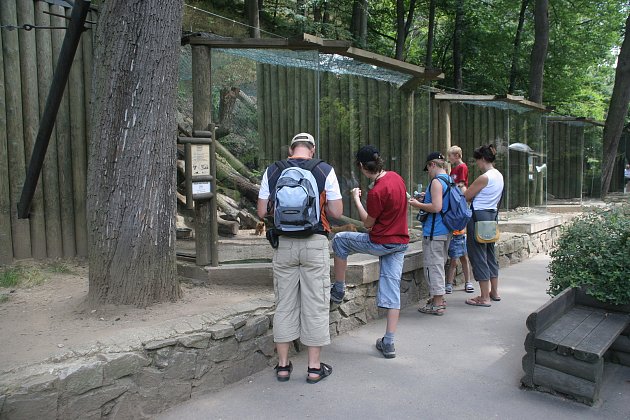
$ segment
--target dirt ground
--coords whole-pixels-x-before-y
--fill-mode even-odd
[[[270,288],[251,286],[196,286],[182,282],[183,297],[179,302],[158,304],[145,309],[128,306],[89,307],[85,302],[88,289],[88,267],[85,261],[44,262],[22,261],[19,265],[39,284],[28,287],[21,286],[6,288],[0,286],[0,372],[44,360],[63,350],[92,343],[122,329],[136,328],[141,324],[148,327],[172,319],[203,313],[211,308],[224,307],[257,297],[273,297],[273,292]]]

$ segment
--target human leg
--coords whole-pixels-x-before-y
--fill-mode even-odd
[[[450,258],[449,260],[449,264],[445,288],[445,293],[448,294],[452,293],[452,286],[453,286],[457,268],[457,258]]]
[[[299,269],[299,254],[294,238],[281,237],[279,241],[279,246],[274,252],[272,265],[274,281],[274,290],[276,302],[276,310],[274,314],[273,330],[274,340],[277,343],[290,343],[294,340],[300,338],[300,308],[299,291],[300,287],[299,282],[300,278]]]
[[[431,302],[424,307],[420,308],[420,312],[441,315],[444,313],[445,305],[443,297],[445,293],[445,277],[444,268],[445,260],[448,250],[448,235],[437,236],[432,239],[428,238],[423,238],[423,255],[425,278],[429,287],[429,292],[432,297]]]
[[[329,322],[330,278],[330,261],[328,251],[328,239],[321,235],[314,235],[300,241],[300,255],[299,260],[300,286],[299,290],[300,306],[300,340],[305,346],[320,347],[330,343]]]
[[[361,249],[366,241],[369,241],[369,234],[352,232],[338,232],[333,239],[332,246],[334,254],[334,272],[335,280],[331,288],[331,303],[342,304],[345,293],[345,278],[347,266],[347,259],[349,255],[359,252],[357,249]]]

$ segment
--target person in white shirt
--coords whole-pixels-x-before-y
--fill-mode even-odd
[[[469,187],[464,194],[467,201],[471,202],[471,206],[474,212],[474,216],[467,225],[467,241],[468,255],[472,266],[474,279],[479,283],[480,295],[466,301],[469,305],[485,307],[491,306],[491,301],[500,301],[501,298],[498,293],[498,272],[499,268],[496,256],[494,243],[480,243],[475,240],[475,220],[480,221],[497,220],[498,206],[502,196],[504,185],[503,175],[495,168],[493,163],[496,158],[496,148],[492,145],[484,145],[474,150],[473,155],[476,161],[477,167],[483,172]]]

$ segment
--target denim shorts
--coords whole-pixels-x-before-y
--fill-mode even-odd
[[[396,243],[388,244],[376,244],[371,241],[368,233],[348,232],[341,232],[336,234],[332,242],[332,247],[336,257],[345,260],[352,254],[359,253],[373,255],[379,257],[380,272],[378,289],[376,301],[378,307],[390,309],[400,309],[400,284],[402,273],[404,258],[404,253],[409,245]]]
[[[450,242],[449,246],[448,253],[449,258],[458,258],[467,255],[466,234],[462,234],[460,235],[453,235]]]

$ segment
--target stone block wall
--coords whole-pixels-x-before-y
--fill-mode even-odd
[[[273,302],[261,299],[229,309],[229,313],[210,313],[180,320],[164,329],[137,332],[136,336],[116,345],[100,346],[71,350],[62,355],[31,366],[17,368],[0,374],[0,419],[104,419],[150,418],[169,407],[187,400],[196,395],[217,390],[275,364],[272,324],[274,307]],[[378,261],[368,261],[348,271],[356,274],[349,277],[346,299],[341,305],[332,305],[330,315],[331,337],[347,332],[383,315],[375,303],[378,274]],[[534,234],[502,234],[497,253],[502,267],[552,249],[559,232],[558,227]],[[401,286],[402,306],[414,305],[428,296],[422,268],[421,251],[416,249],[407,255]]]

